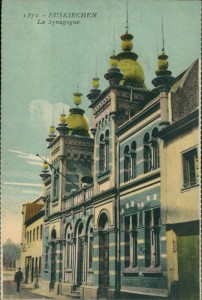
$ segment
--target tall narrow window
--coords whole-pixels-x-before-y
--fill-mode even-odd
[[[105,157],[105,146],[104,139],[104,135],[101,135],[100,139],[99,148],[99,172],[103,172],[104,171]]]
[[[27,245],[29,242],[29,230],[27,233]]]
[[[187,152],[182,155],[183,167],[183,187],[186,188],[195,185],[197,182],[198,184],[198,175],[199,177],[198,168],[198,160],[197,149],[195,148]]]
[[[125,217],[125,267],[128,268],[128,267],[132,268],[137,266],[137,214],[135,214]]]
[[[159,168],[160,164],[159,149],[158,134],[158,130],[156,127],[152,132],[151,147],[152,145],[152,158],[153,162],[152,165],[152,169],[156,169]]]
[[[158,209],[150,210],[145,212],[145,267],[158,267],[160,264],[160,208],[156,208]]]
[[[151,147],[149,143],[149,141],[150,137],[148,133],[146,133],[144,137],[144,173],[146,173],[150,171],[151,171],[152,167],[152,162]]]
[[[131,216],[130,219],[131,226],[130,227],[130,266],[132,267],[136,267],[137,265],[137,214],[135,214]]]
[[[72,229],[71,225],[68,225],[67,231],[66,234],[66,268],[69,269],[72,267],[72,251],[71,236]]]
[[[130,216],[126,216],[125,219],[125,242],[124,240],[125,244],[125,268],[128,268],[130,265],[130,231],[129,233],[130,229]]]
[[[88,256],[89,268],[92,268],[93,266],[93,229],[90,225],[89,227],[89,231],[88,246]]]
[[[126,146],[124,150],[124,182],[126,182],[130,180],[131,178],[131,159],[129,151],[129,146]]]
[[[32,231],[30,229],[30,244],[32,241]]]
[[[43,225],[41,223],[40,228],[40,239],[42,239],[43,233]]]
[[[132,178],[135,178],[137,175],[137,171],[136,156],[136,143],[134,140],[131,145],[131,161],[132,169],[131,167],[132,171]]]
[[[53,197],[54,199],[58,197],[59,187],[59,169],[58,169],[54,171],[54,176],[53,183],[54,181],[53,186]]]
[[[109,130],[107,130],[105,134],[105,143],[106,155],[105,157],[106,161],[105,166],[106,170],[109,170]]]
[[[36,238],[38,241],[39,235],[39,226],[37,226],[37,231]]]
[[[33,241],[35,241],[35,229],[33,229]]]

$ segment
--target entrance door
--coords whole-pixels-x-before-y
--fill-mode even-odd
[[[180,236],[177,238],[178,256],[179,278],[179,300],[192,300],[199,299],[199,243],[199,236]]]
[[[50,289],[54,289],[56,278],[56,245],[53,241],[52,245],[51,258],[51,276]]]
[[[100,279],[99,277],[100,287],[103,288],[107,288],[109,285],[109,233],[107,232],[101,232],[100,235],[100,248],[99,260],[100,262],[99,269]]]
[[[77,284],[80,286],[82,284],[83,278],[83,247],[82,238],[78,238],[78,261],[77,276]]]

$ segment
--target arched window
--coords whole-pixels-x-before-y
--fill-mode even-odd
[[[100,138],[99,149],[99,171],[100,173],[104,171],[105,167],[104,164],[105,166],[105,148],[104,135],[102,134]]]
[[[150,137],[148,133],[146,133],[144,137],[144,142],[143,140],[144,146],[143,145],[144,149],[144,154],[143,152],[144,158],[144,173],[146,173],[150,171],[151,171],[152,167],[152,158],[151,147],[149,143]]]
[[[136,157],[136,143],[134,140],[131,145],[131,166],[132,174],[132,178],[135,178],[137,176],[137,172]]]
[[[68,225],[66,233],[66,268],[69,269],[72,267],[72,251],[71,238],[72,226],[70,225]]]
[[[105,148],[106,152],[105,159],[105,169],[108,170],[109,170],[109,130],[106,130],[105,137]]]
[[[56,198],[58,198],[59,188],[59,168],[56,170],[54,170],[53,186],[53,196],[54,200]]]
[[[152,151],[153,169],[155,169],[159,168],[160,164],[159,153],[159,149],[158,134],[158,130],[159,129],[155,128],[154,129],[152,132],[152,136],[151,141]]]
[[[93,266],[93,226],[92,217],[89,223],[87,232],[88,242],[88,267],[90,270]]]
[[[127,145],[124,150],[124,182],[126,182],[130,180],[131,178],[131,159],[129,151],[129,146]]]

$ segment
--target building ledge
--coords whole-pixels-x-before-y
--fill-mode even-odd
[[[127,269],[126,267],[122,273],[124,276],[139,276],[139,272],[138,268],[134,267],[128,267]]]

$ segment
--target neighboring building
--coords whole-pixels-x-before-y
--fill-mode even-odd
[[[191,268],[191,261],[186,259],[191,251],[196,263],[194,269],[197,274],[198,247],[199,204],[197,182],[197,146],[198,142],[197,123],[198,89],[198,61],[175,80],[168,69],[168,56],[163,52],[158,58],[158,68],[153,83],[155,87],[152,91],[147,90],[144,80],[144,74],[136,53],[132,52],[132,35],[127,32],[121,36],[123,52],[110,56],[110,68],[105,75],[110,84],[102,93],[99,89],[99,78],[93,78],[93,88],[88,95],[91,111],[91,136],[88,123],[83,110],[77,107],[81,103],[81,93],[74,93],[74,102],[77,106],[71,109],[68,118],[62,113],[56,136],[54,126],[51,126],[48,141],[50,172],[46,163],[41,174],[45,196],[45,209],[43,237],[42,276],[41,287],[59,294],[86,299],[96,299],[100,297],[116,298],[120,297],[124,299],[141,295],[153,299],[160,297],[174,299],[177,295],[177,282],[183,274],[183,262],[187,260],[185,265]],[[24,235],[33,231],[36,227],[32,217],[25,221]],[[29,251],[25,265],[36,265],[36,258],[33,261],[34,254]],[[193,280],[197,290],[198,282],[193,275]],[[187,252],[183,250],[185,245],[189,245]],[[177,253],[177,248],[184,253]],[[182,173],[185,174],[181,183]],[[194,252],[189,249],[194,247]],[[35,257],[40,257],[39,252]],[[179,273],[177,266],[178,259]]]
[[[33,283],[34,287],[40,285],[41,278],[42,274],[42,247],[43,227],[44,205],[44,199],[45,198],[41,197],[31,203],[27,203],[23,204],[22,208],[23,222],[21,252],[21,267],[24,275],[25,283]]]
[[[198,129],[199,117],[199,86],[200,66],[199,61],[196,61],[180,76],[176,80],[176,82],[171,90],[170,99],[171,103],[170,116],[171,124],[160,132],[160,138],[162,139],[160,152],[161,154],[161,208],[163,212],[162,217],[162,223],[166,225],[167,247],[167,263],[169,286],[172,295],[178,289],[180,299],[199,299],[199,219],[200,221],[199,164],[198,160],[200,156],[199,147],[199,133]]]
[[[20,264],[20,251],[21,249],[20,244],[16,244],[10,239],[8,239],[3,245],[3,268],[6,269],[17,269]]]

